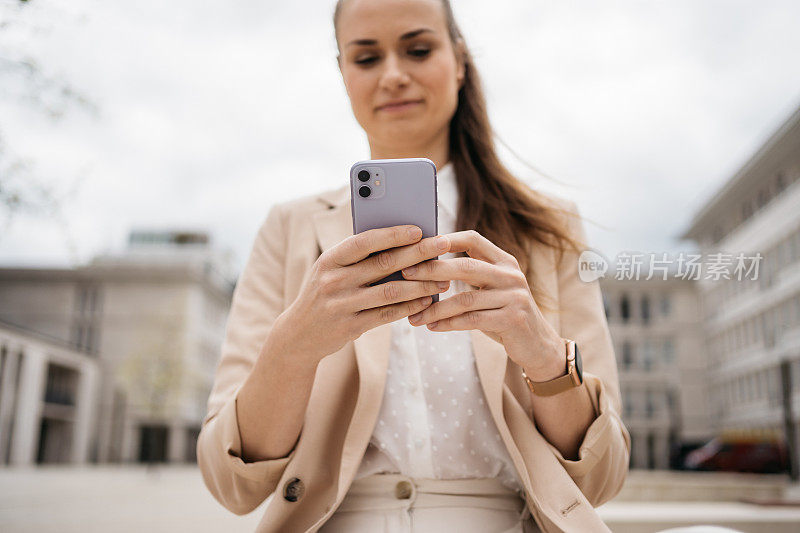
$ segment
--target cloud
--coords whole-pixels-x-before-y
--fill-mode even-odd
[[[130,229],[137,226],[208,226],[216,242],[233,250],[240,268],[249,252],[256,229],[273,203],[346,183],[349,165],[369,156],[365,136],[354,119],[336,65],[331,15],[334,2],[301,3],[252,1],[107,3],[84,0],[70,3],[65,23],[40,22],[43,31],[16,31],[0,41],[38,57],[47,68],[87,93],[100,109],[97,119],[75,111],[55,125],[22,100],[0,102],[1,125],[19,153],[35,160],[38,170],[65,187],[78,175],[84,177],[80,194],[66,209],[67,225],[22,216],[0,240],[0,261],[4,264],[63,264],[86,261],[105,248],[121,248]],[[490,3],[472,0],[452,2],[484,80],[494,127],[515,152],[564,184],[541,179],[501,149],[511,168],[535,185],[574,198],[591,222],[587,227],[593,246],[611,257],[621,249],[675,250],[675,237],[710,193],[730,176],[799,102],[800,71],[788,67],[798,63],[800,5],[794,2],[649,2],[571,3],[513,0]],[[75,241],[73,254],[63,232]]]

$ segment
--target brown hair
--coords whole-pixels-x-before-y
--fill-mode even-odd
[[[578,243],[567,233],[561,209],[553,206],[546,197],[514,176],[497,157],[493,142],[493,132],[489,119],[480,77],[453,14],[449,0],[442,0],[450,39],[454,51],[459,55],[459,40],[462,45],[461,59],[465,67],[465,77],[459,90],[457,107],[449,126],[449,156],[456,178],[459,200],[456,230],[473,229],[516,258],[523,272],[528,274],[531,247],[534,241],[558,249],[560,262],[566,248],[565,243],[578,252],[585,243]],[[544,296],[536,287],[530,287],[535,300],[542,309],[550,309],[541,301]],[[335,29],[344,0],[338,0],[334,10],[333,21]]]

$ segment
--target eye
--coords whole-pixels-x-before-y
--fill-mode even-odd
[[[410,54],[416,57],[423,57],[427,56],[430,52],[430,48],[417,48],[409,50],[409,54]]]
[[[375,56],[370,56],[368,57],[360,58],[356,60],[355,61],[356,64],[363,65],[367,65],[372,63],[378,58]]]

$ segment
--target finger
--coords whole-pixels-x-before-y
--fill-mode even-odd
[[[499,287],[511,282],[510,272],[485,261],[469,257],[459,257],[455,258],[431,260],[403,269],[402,273],[405,279],[420,280],[460,280],[479,288],[488,287]]]
[[[418,312],[431,304],[432,300],[432,296],[425,296],[406,302],[402,302],[376,308],[366,309],[356,313],[356,318],[359,322],[359,326],[362,332],[386,323],[392,322]]]
[[[353,307],[360,310],[374,308],[396,303],[408,301],[422,297],[441,293],[447,291],[450,285],[449,281],[414,281],[398,280],[356,290]]]
[[[512,259],[515,260],[513,255],[506,252],[475,230],[466,230],[448,234],[451,244],[449,251],[453,253],[462,252],[466,252],[470,257],[496,264],[505,263]]]
[[[474,329],[493,332],[498,331],[502,331],[506,321],[504,313],[502,309],[492,309],[488,310],[474,310],[452,317],[428,324],[428,329],[435,331],[471,330]]]
[[[459,293],[433,304],[424,310],[409,317],[409,322],[415,326],[421,325],[438,321],[470,311],[485,309],[495,309],[504,307],[509,301],[509,296],[504,291],[496,290],[472,290]]]
[[[413,244],[381,252],[359,264],[358,269],[353,278],[360,284],[368,284],[379,280],[406,267],[437,257],[447,252],[449,248],[449,239],[445,236],[438,236],[423,239]]]
[[[412,244],[420,240],[422,232],[418,226],[410,225],[400,225],[392,227],[371,229],[348,237],[328,251],[328,266],[332,268],[348,266],[363,260],[371,254],[390,248]]]

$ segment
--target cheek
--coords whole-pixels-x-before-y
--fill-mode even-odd
[[[438,105],[443,105],[451,103],[457,99],[457,82],[455,78],[455,66],[448,62],[439,62],[426,65],[424,70],[420,73],[429,92]]]
[[[360,119],[368,119],[371,113],[374,82],[369,74],[361,73],[349,73],[345,80],[346,89],[355,115]]]

